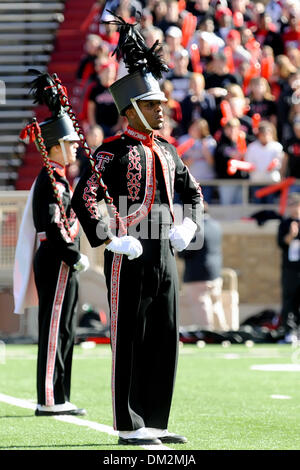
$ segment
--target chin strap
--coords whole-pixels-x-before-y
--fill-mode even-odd
[[[136,100],[133,98],[130,99],[130,100],[140,119],[142,123],[145,127],[148,130],[152,132],[153,130],[144,116],[139,107]]]
[[[67,153],[64,141],[63,139],[59,139],[59,141],[62,151],[64,161],[66,166],[70,165],[69,164],[68,157],[67,158]]]

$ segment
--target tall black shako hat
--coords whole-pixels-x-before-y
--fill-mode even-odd
[[[159,41],[156,41],[151,48],[147,47],[142,36],[136,28],[136,24],[130,24],[124,21],[122,17],[118,16],[107,10],[115,19],[102,22],[117,25],[120,34],[118,44],[112,55],[116,54],[118,62],[122,58],[129,74],[124,76],[112,84],[109,89],[112,95],[120,115],[124,115],[126,110],[130,105],[134,106],[143,122],[149,126],[147,121],[143,121],[144,117],[135,103],[140,100],[154,100],[167,101],[165,95],[160,89],[158,80],[163,77],[163,72],[167,72],[169,69],[159,54],[160,48]]]
[[[42,73],[37,70],[32,69],[28,71],[38,76],[32,81],[29,93],[33,98],[35,103],[42,105],[46,105],[51,113],[51,116],[43,122],[39,124],[46,148],[50,148],[53,146],[65,141],[75,141],[80,140],[78,135],[75,130],[72,121],[62,105],[59,96],[54,80],[48,73]]]

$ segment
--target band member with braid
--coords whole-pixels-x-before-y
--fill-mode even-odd
[[[167,101],[157,82],[166,67],[156,50],[157,43],[149,50],[134,25],[126,23],[120,16],[114,22],[120,28],[120,39],[116,50],[118,61],[122,57],[129,73],[116,81],[110,88],[113,97],[120,114],[127,117],[129,124],[124,134],[108,138],[94,153],[94,165],[89,166],[77,185],[71,202],[92,247],[106,243],[104,266],[110,308],[112,361],[112,395],[114,428],[119,431],[119,444],[132,445],[169,443],[181,444],[187,442],[186,437],[168,431],[168,423],[177,364],[178,344],[178,282],[174,248],[180,252],[189,245],[200,225],[203,207],[201,190],[178,155],[174,147],[155,133],[163,126],[162,102]],[[119,215],[119,220],[111,215],[107,222],[96,204],[104,198],[105,189],[109,192]],[[173,198],[175,189],[180,196],[184,204],[188,206],[182,224],[174,226]],[[105,186],[99,184],[99,172]]]
[[[80,254],[79,239],[79,222],[71,206],[72,190],[66,177],[66,166],[75,161],[79,138],[69,117],[60,103],[58,93],[52,78],[47,74],[39,74],[32,84],[31,93],[36,103],[46,104],[52,113],[51,117],[39,124],[35,121],[26,127],[21,136],[25,137],[30,134],[42,156],[44,165],[33,185],[30,194],[33,224],[39,245],[34,257],[34,277],[38,298],[38,348],[37,371],[37,401],[36,416],[46,416],[66,414],[77,415],[84,415],[87,411],[78,408],[70,402],[72,358],[76,324],[76,310],[78,295],[78,272],[87,270],[89,266],[87,256]],[[15,264],[15,274],[18,270],[17,258]],[[16,303],[16,314],[19,307]]]

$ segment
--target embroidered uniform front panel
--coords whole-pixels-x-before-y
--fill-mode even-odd
[[[138,146],[128,146],[129,150],[128,157],[129,160],[128,165],[128,169],[126,177],[127,178],[128,198],[133,202],[140,199],[139,194],[141,187],[141,182],[140,182],[142,175],[141,171],[142,167],[140,162],[141,158],[138,151]]]
[[[174,190],[175,168],[175,163],[170,153],[167,158],[166,154],[167,150],[161,148],[158,144],[154,143],[153,148],[154,151],[157,155],[161,164],[167,193],[168,196],[169,206],[173,217],[173,202]]]
[[[153,156],[151,150],[143,145],[142,144],[143,153],[139,153],[139,159],[137,163],[140,163],[141,168],[137,171],[141,171],[141,176],[140,180],[141,182],[140,191],[142,191],[144,195],[142,203],[133,211],[130,211],[130,206],[128,209],[128,214],[122,217],[123,224],[127,227],[134,225],[140,222],[149,212],[153,203],[155,191],[155,165]],[[110,228],[115,230],[116,226],[115,220],[111,218],[110,221]],[[130,164],[130,160],[129,156],[123,159],[126,161],[127,169]],[[142,178],[143,170],[145,173],[145,181],[146,182],[142,183]],[[130,193],[127,185],[127,197],[129,200]]]

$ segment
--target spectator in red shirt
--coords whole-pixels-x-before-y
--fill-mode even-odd
[[[287,28],[284,31],[282,36],[285,50],[285,53],[289,47],[293,47],[300,48],[300,16],[299,9],[291,9],[289,13],[288,24]]]

